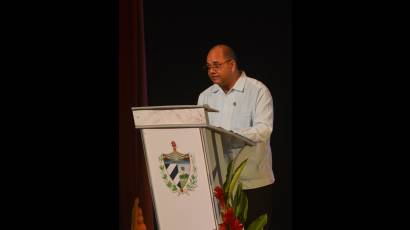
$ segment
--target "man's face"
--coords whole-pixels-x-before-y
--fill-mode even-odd
[[[218,48],[215,48],[208,53],[207,59],[208,75],[213,83],[219,85],[223,88],[227,85],[230,80],[230,78],[232,70],[231,60],[230,59],[226,59],[223,54],[222,49]]]

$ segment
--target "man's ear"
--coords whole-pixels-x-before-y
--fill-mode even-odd
[[[238,69],[236,68],[238,67],[237,64],[235,60],[231,60],[232,66],[232,70]]]

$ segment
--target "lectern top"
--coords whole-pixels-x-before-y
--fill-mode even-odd
[[[137,107],[132,107],[132,110],[162,110],[179,109],[183,109],[200,108],[206,108],[204,109],[208,112],[218,112],[218,110],[212,108],[207,105],[170,105],[166,106],[155,106]]]

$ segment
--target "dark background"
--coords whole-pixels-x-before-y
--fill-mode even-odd
[[[398,72],[403,62],[403,46],[399,42],[406,30],[400,9],[406,9],[395,4],[377,3],[301,1],[292,4],[292,23],[290,5],[284,1],[253,1],[245,3],[219,1],[198,1],[186,3],[146,0],[146,38],[148,65],[149,105],[186,104],[196,103],[197,95],[211,83],[200,68],[208,49],[216,43],[227,42],[236,50],[248,74],[263,81],[272,92],[275,105],[275,128],[272,138],[274,168],[278,182],[274,206],[278,217],[277,225],[284,229],[289,228],[292,215],[292,228],[298,225],[302,229],[344,229],[378,227],[382,226],[386,229],[400,229],[395,225],[406,218],[399,211],[407,194],[401,197],[405,164],[395,154],[404,155],[400,145],[404,121],[397,118],[406,106],[403,84],[392,77],[406,78]],[[54,229],[118,229],[118,0],[91,2],[27,2],[5,7],[5,24],[2,29],[3,40],[2,109],[2,166],[3,174],[2,188],[7,227]]]
[[[276,178],[274,194],[274,203],[273,230],[286,230],[291,229],[291,159],[292,154],[291,143],[291,82],[292,77],[291,68],[291,1],[277,0],[270,2],[246,2],[204,1],[187,4],[176,1],[167,1],[159,3],[154,1],[144,1],[145,36],[147,65],[148,95],[148,102],[150,106],[168,105],[189,105],[196,104],[199,94],[211,84],[206,72],[201,67],[205,63],[208,50],[217,43],[225,43],[231,46],[236,52],[241,66],[249,76],[260,80],[270,89],[274,103],[274,128],[271,139],[274,174]]]

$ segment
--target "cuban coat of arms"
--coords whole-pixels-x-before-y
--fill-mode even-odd
[[[183,194],[189,194],[188,191],[193,191],[197,186],[197,175],[196,168],[194,164],[194,160],[192,154],[184,154],[177,151],[176,141],[172,141],[171,143],[173,151],[167,154],[164,153],[159,156],[161,174],[162,178],[169,189],[173,192],[177,193],[178,195]]]

